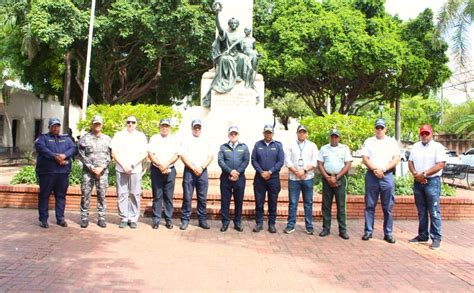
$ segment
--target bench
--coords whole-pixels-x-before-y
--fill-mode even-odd
[[[470,189],[469,176],[470,167],[469,165],[461,164],[446,164],[443,170],[442,176],[443,180],[444,183],[446,178],[452,180],[451,185],[454,185],[455,180],[457,179],[463,181],[461,180],[466,180],[468,189]]]

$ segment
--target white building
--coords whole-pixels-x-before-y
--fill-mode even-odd
[[[0,92],[0,153],[15,148],[21,151],[33,151],[35,138],[41,133],[48,131],[48,119],[55,117],[63,121],[64,108],[60,103],[57,97],[53,96],[49,96],[42,99],[31,92],[24,89],[12,88],[8,97],[4,97]],[[69,124],[74,136],[79,134],[76,127],[81,115],[81,108],[71,105],[69,111]]]

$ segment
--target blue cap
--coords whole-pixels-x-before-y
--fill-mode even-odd
[[[160,120],[160,125],[159,123],[160,127],[162,125],[167,125],[171,126],[171,122],[169,118],[163,118]]]
[[[375,122],[375,127],[379,126],[383,126],[384,128],[386,127],[386,123],[385,120],[380,118],[381,119],[377,119]]]
[[[337,129],[333,129],[331,130],[330,130],[329,134],[330,136],[335,135],[339,137],[340,137],[340,133]]]
[[[197,125],[202,126],[202,123],[200,119],[194,119],[191,124],[191,125],[194,129],[194,125],[195,126]]]
[[[273,133],[274,133],[274,129],[272,125],[270,124],[266,124],[264,127],[263,132],[268,132],[266,131]]]
[[[57,125],[55,124],[61,125],[60,119],[56,118],[50,118],[48,124],[48,128],[52,126],[53,125]]]
[[[230,126],[228,130],[229,135],[232,131],[233,132],[239,133],[239,128],[236,126]]]

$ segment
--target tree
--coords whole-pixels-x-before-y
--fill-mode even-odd
[[[440,32],[442,34],[450,37],[449,40],[452,45],[452,50],[455,60],[461,67],[465,67],[469,62],[470,43],[469,34],[469,28],[472,24],[474,16],[474,0],[446,0],[446,3],[442,7],[437,18],[437,28]]]
[[[346,1],[325,0],[320,3],[314,0],[267,0],[256,5],[256,16],[255,34],[260,43],[259,49],[264,57],[260,63],[269,88],[273,91],[287,91],[297,93],[316,115],[323,115],[327,101],[329,101],[331,112],[348,113],[357,113],[364,105],[380,101],[390,102],[403,95],[413,95],[420,94],[427,96],[431,90],[438,88],[449,76],[450,72],[446,64],[449,60],[445,54],[447,47],[445,43],[438,39],[435,46],[432,41],[434,32],[433,15],[430,10],[426,10],[415,19],[406,23],[385,13],[381,0],[366,1],[362,0]]]
[[[287,131],[290,118],[298,118],[306,116],[312,114],[306,106],[304,102],[294,94],[290,93],[286,93],[283,97],[273,97],[269,98],[268,107],[272,109],[275,116],[279,118],[281,123],[283,124]]]
[[[472,116],[474,112],[474,101],[470,101],[448,108],[443,118],[443,123],[439,129],[442,132],[450,134],[458,134],[459,136],[468,137],[474,133],[474,126],[472,123]]]

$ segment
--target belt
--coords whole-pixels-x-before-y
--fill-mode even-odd
[[[440,178],[440,176],[434,176],[430,177],[426,177],[427,180],[431,180]]]

